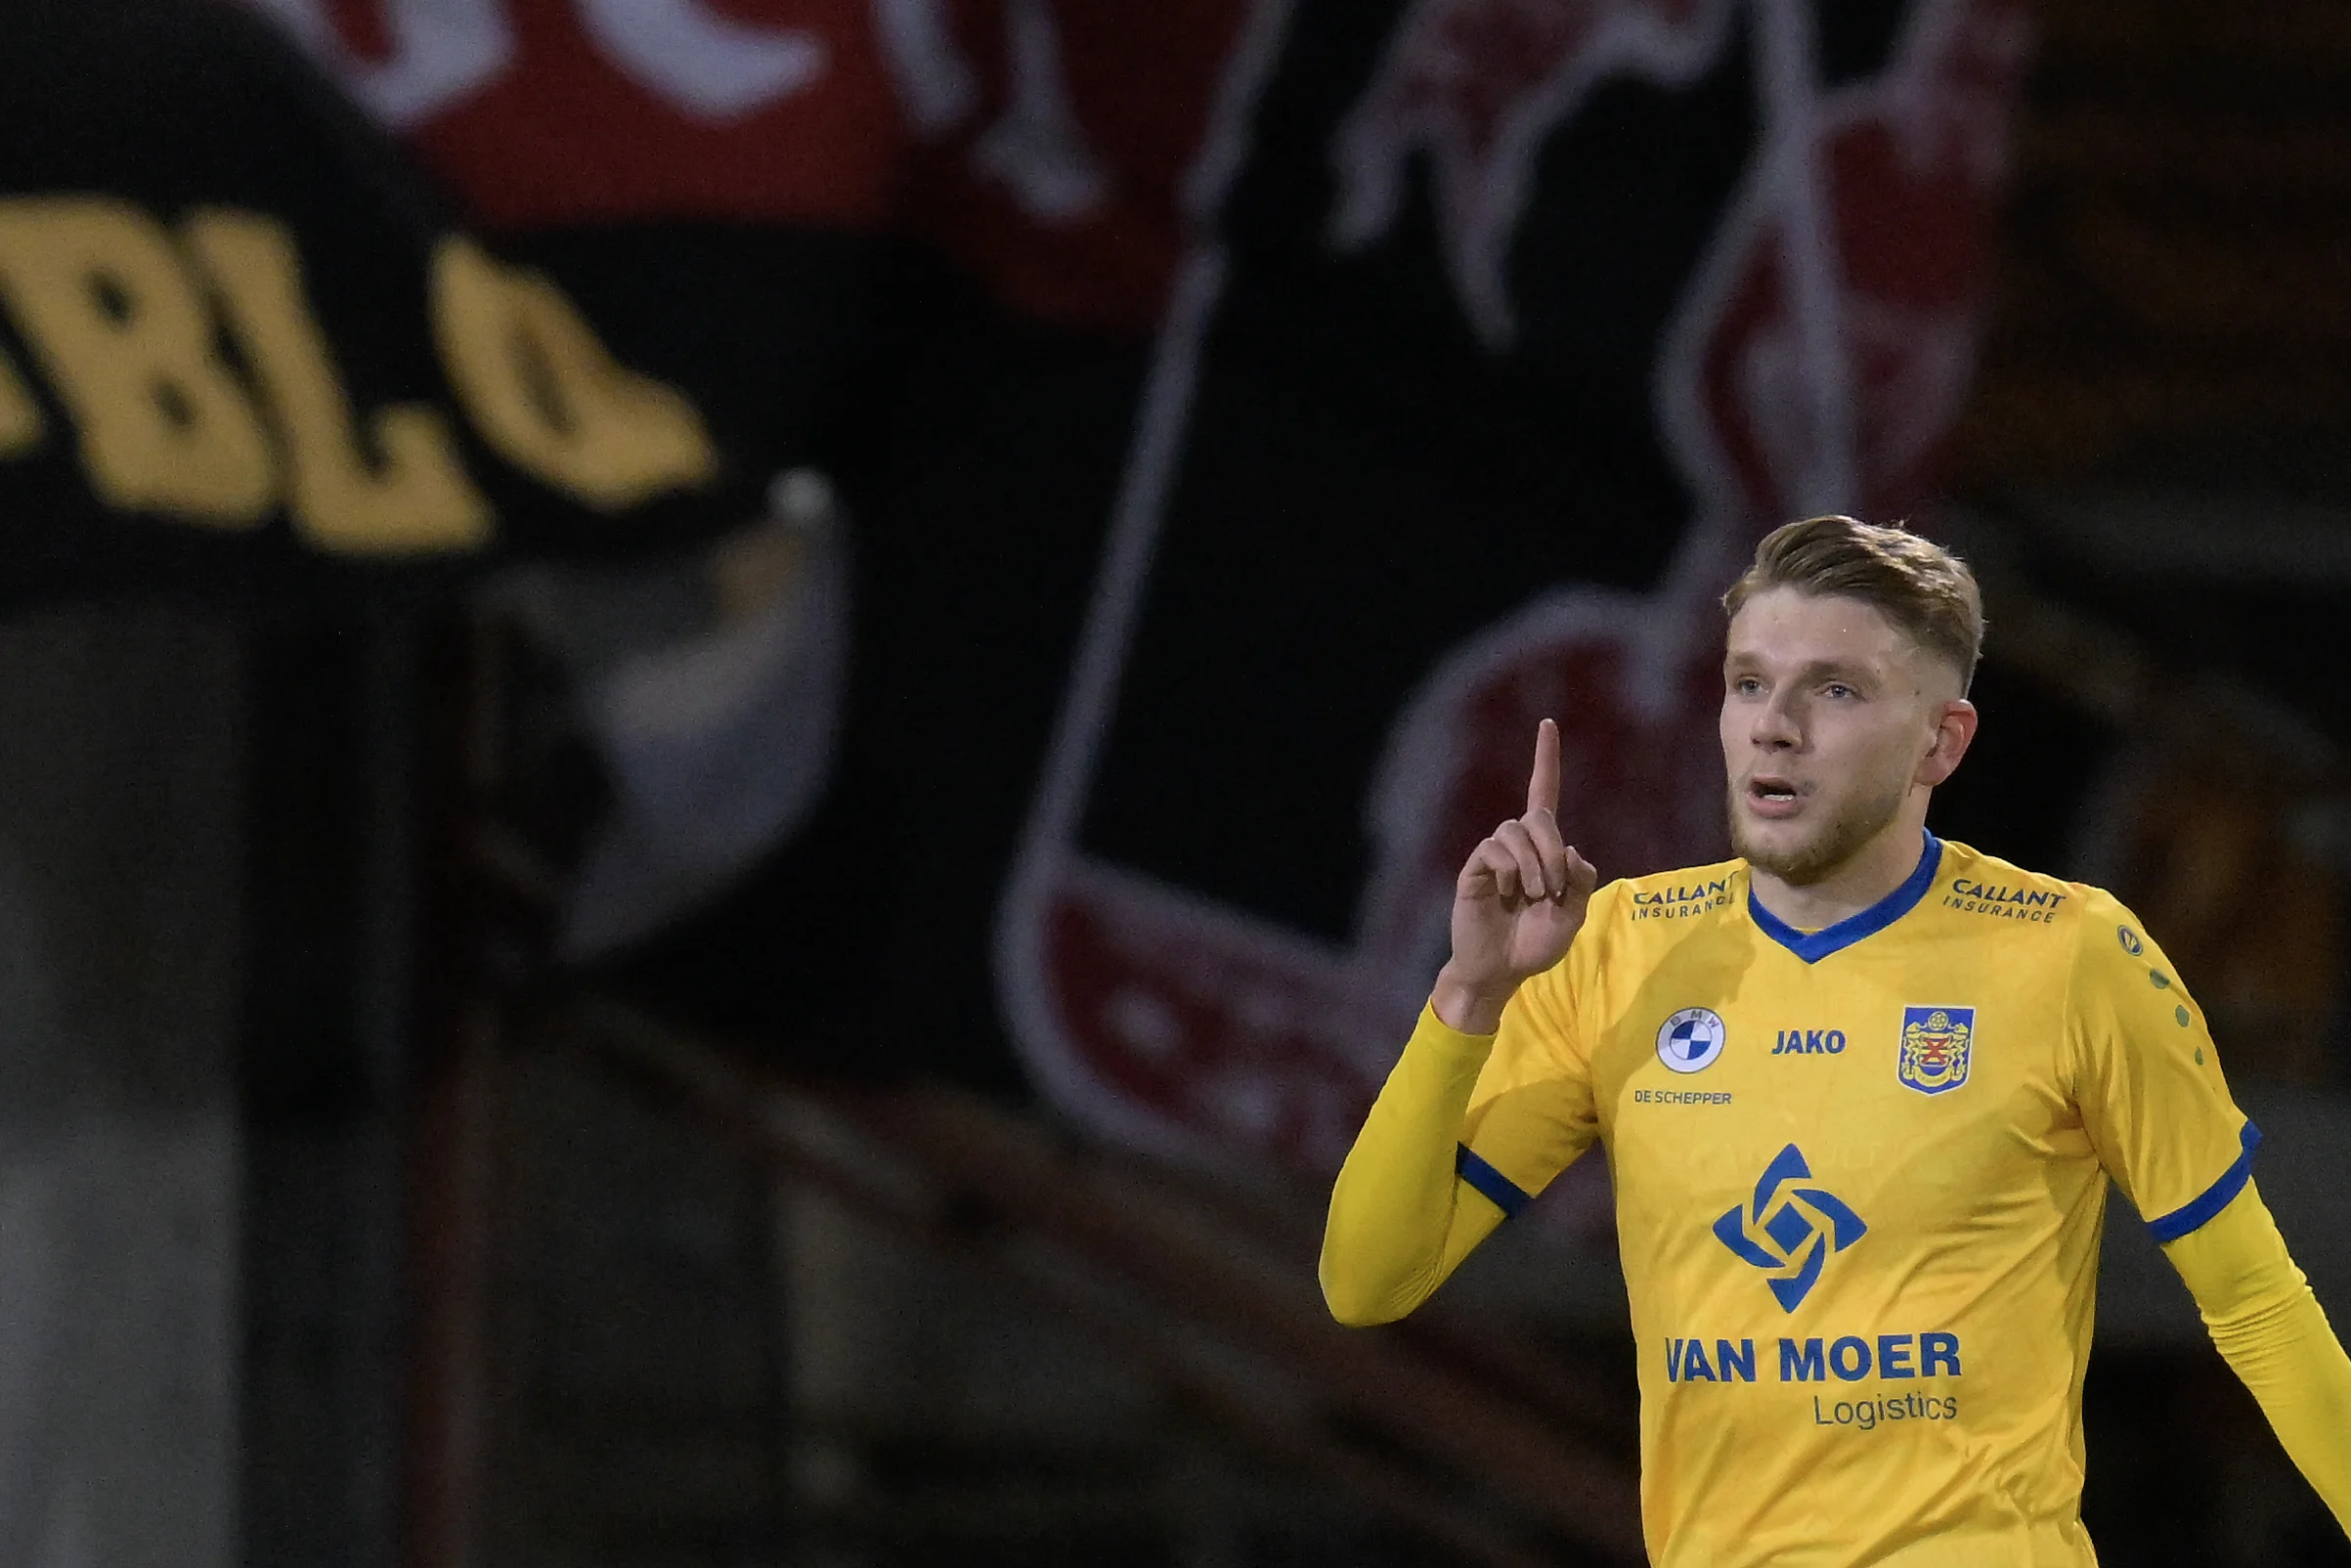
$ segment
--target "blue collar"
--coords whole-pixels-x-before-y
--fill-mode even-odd
[[[1802,933],[1770,913],[1755,896],[1751,875],[1748,908],[1758,929],[1809,965],[1889,927],[1918,904],[1929,891],[1941,858],[1942,843],[1930,832],[1925,832],[1923,851],[1915,869],[1900,886],[1874,904],[1827,928],[1812,933]]]

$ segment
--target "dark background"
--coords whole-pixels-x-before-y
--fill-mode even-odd
[[[1432,161],[1415,156],[1395,225],[1358,250],[1331,245],[1332,139],[1407,8],[1299,3],[1268,65],[1222,200],[1188,208],[1184,186],[1247,21],[1235,6],[949,5],[941,13],[979,86],[959,120],[927,127],[884,67],[867,8],[728,0],[735,23],[814,27],[835,51],[825,93],[682,131],[580,40],[571,0],[511,0],[518,74],[423,119],[384,125],[343,92],[397,40],[375,5],[326,5],[345,54],[321,65],[229,4],[0,4],[0,193],[109,193],[167,225],[205,204],[278,213],[300,235],[312,306],[355,408],[420,400],[448,413],[501,528],[476,556],[394,561],[325,557],[275,515],[246,535],[109,510],[84,481],[69,417],[18,316],[0,310],[0,351],[42,402],[45,444],[0,460],[11,545],[0,632],[0,1562],[470,1564],[1605,1562],[1626,1560],[1632,1376],[1600,1192],[1563,1192],[1406,1329],[1336,1331],[1308,1285],[1325,1175],[1201,1110],[1171,1163],[1161,1102],[1121,1123],[1007,1023],[998,935],[1186,266],[1213,249],[1222,268],[1148,579],[1074,843],[1090,861],[1309,942],[1349,943],[1376,849],[1358,818],[1396,716],[1435,661],[1551,587],[1657,590],[1699,507],[1651,409],[1657,339],[1754,149],[1759,112],[1742,8],[1718,63],[1685,87],[1611,78],[1541,139],[1507,265],[1516,334],[1482,337],[1450,277]],[[2124,895],[2194,985],[2269,1145],[2263,1186],[2323,1298],[2342,1307],[2351,1220],[2331,1177],[2351,1144],[2340,1002],[2351,819],[2339,631],[2351,606],[2349,29],[2322,0],[2242,10],[2040,0],[1966,405],[1905,512],[1978,564],[1991,615],[1978,747],[1935,805],[1936,831]],[[517,608],[529,570],[608,574],[617,602],[653,605],[791,469],[827,476],[849,560],[849,672],[829,783],[805,818],[643,939],[572,963],[555,934],[619,791],[588,719],[597,674]],[[2124,1213],[2116,1218],[2086,1408],[2091,1533],[2113,1563],[2339,1563],[2351,1555]],[[685,390],[722,457],[717,481],[614,511],[584,504],[473,435],[432,347],[429,257],[454,224],[557,283],[621,365]],[[1071,113],[1113,195],[1059,219],[983,168],[980,144],[1018,99],[1022,27],[1055,27]],[[1826,86],[1880,70],[1905,7],[1842,0],[1814,8]]]

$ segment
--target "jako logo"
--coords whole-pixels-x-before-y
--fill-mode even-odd
[[[1797,1187],[1781,1201],[1781,1188],[1792,1181],[1810,1181],[1811,1173],[1799,1149],[1791,1143],[1775,1156],[1758,1182],[1749,1209],[1731,1208],[1715,1223],[1713,1233],[1740,1259],[1778,1276],[1766,1282],[1785,1311],[1793,1312],[1818,1280],[1827,1253],[1844,1250],[1866,1234],[1866,1225],[1848,1205],[1825,1191],[1809,1186]]]

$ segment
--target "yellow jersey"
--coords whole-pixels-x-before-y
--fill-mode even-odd
[[[1912,878],[1881,903],[1825,931],[1798,933],[1752,899],[1744,861],[1623,881],[1599,890],[1567,958],[1516,993],[1471,1093],[1458,1173],[1508,1213],[1597,1140],[1609,1160],[1639,1365],[1643,1521],[1653,1559],[1666,1568],[1850,1568],[1853,1563],[2085,1568],[2096,1560],[2077,1512],[2084,1459],[2079,1415],[2109,1177],[2165,1242],[2194,1231],[2244,1188],[2258,1134],[2232,1102],[2203,1018],[2151,936],[2115,898],[1929,836]]]

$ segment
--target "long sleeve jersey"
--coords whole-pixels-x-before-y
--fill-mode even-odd
[[[2258,1132],[2232,1102],[2203,1016],[2130,911],[2100,890],[2037,875],[1929,835],[1916,873],[1882,903],[1823,932],[1797,933],[1753,901],[1740,861],[1617,883],[1597,892],[1567,958],[1519,989],[1494,1037],[1461,1035],[1425,1011],[1335,1187],[1322,1265],[1326,1295],[1344,1322],[1385,1322],[1415,1307],[1480,1241],[1595,1142],[1609,1160],[1640,1368],[1643,1528],[1662,1568],[1850,1568],[1871,1564],[2087,1568],[2096,1560],[2078,1514],[2084,1457],[2079,1414],[2109,1178],[2136,1206],[2191,1286],[2217,1342],[2339,1520],[2351,1521],[2351,1367],[2249,1181]]]

